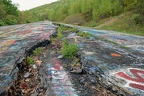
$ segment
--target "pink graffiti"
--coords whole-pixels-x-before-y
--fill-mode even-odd
[[[129,75],[123,72],[119,72],[115,74],[115,76],[125,80],[128,82],[128,86],[133,88],[143,90],[144,92],[144,77],[141,76],[144,75],[144,70],[131,68],[129,69],[128,69],[130,73],[131,74],[134,76],[129,76]]]
[[[60,62],[55,62],[54,65],[54,69],[59,70],[60,70],[61,66]]]

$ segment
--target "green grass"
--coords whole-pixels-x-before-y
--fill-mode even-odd
[[[116,42],[106,39],[103,40],[105,41],[113,44],[118,44]]]
[[[70,30],[72,28],[68,28],[67,26],[62,25],[58,26],[60,27],[62,31]]]
[[[71,43],[70,44],[66,44],[62,46],[61,53],[64,57],[65,58],[71,58],[75,56],[76,56],[78,49],[76,45]]]
[[[136,21],[132,20],[132,17],[134,13],[132,12],[126,12],[128,13],[124,13],[122,17],[119,17],[121,18],[117,21],[111,24],[105,26],[99,29],[109,30],[118,31],[119,32],[131,34],[144,36],[144,25],[142,24],[135,24],[135,22]]]
[[[89,33],[80,31],[79,33],[78,31],[78,35],[82,37],[88,38],[92,35]]]
[[[99,25],[104,23],[112,18],[111,16],[110,18],[106,18],[98,21],[95,21],[93,20],[85,23],[84,26],[93,27],[95,27]]]
[[[26,58],[26,63],[28,66],[34,64],[34,62],[29,56],[27,57]]]
[[[61,39],[63,37],[62,32],[63,31],[61,27],[58,27],[57,34],[57,38]]]
[[[77,29],[74,27],[70,30],[74,33],[77,33]]]
[[[65,23],[77,25],[83,25],[86,21],[84,17],[83,17],[81,13],[75,13],[77,14],[73,14],[65,18],[63,21]]]
[[[42,49],[40,48],[35,48],[37,49],[33,50],[33,55],[37,55],[41,53],[42,51]]]
[[[67,42],[67,41],[64,37],[62,40],[62,46],[68,43]]]

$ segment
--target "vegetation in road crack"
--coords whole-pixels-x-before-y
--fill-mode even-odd
[[[88,38],[92,35],[91,34],[87,32],[83,32],[81,31],[77,33],[79,34],[78,35],[82,37]]]
[[[71,43],[69,44],[64,44],[61,49],[61,54],[66,58],[71,58],[75,56],[76,56],[78,49],[76,45]]]
[[[34,62],[28,55],[26,58],[26,63],[28,66],[34,64]]]
[[[64,31],[68,30],[72,29],[63,25],[58,26]]]
[[[63,37],[62,32],[63,31],[61,27],[58,27],[57,34],[57,38],[60,39]]]
[[[42,51],[42,49],[40,48],[35,48],[37,49],[33,50],[33,55],[37,55],[41,53]]]
[[[72,31],[73,33],[77,33],[77,29],[74,27],[73,26]]]

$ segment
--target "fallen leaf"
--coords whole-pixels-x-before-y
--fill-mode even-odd
[[[37,60],[36,63],[37,66],[40,66],[42,62],[41,60]]]
[[[22,89],[24,89],[28,86],[27,85],[26,83],[22,83],[21,86]]]

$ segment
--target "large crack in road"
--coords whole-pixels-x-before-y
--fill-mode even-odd
[[[144,62],[143,45],[143,41],[144,41],[143,37],[135,36],[125,36],[118,34],[114,33],[104,33],[100,31],[96,30],[96,32],[93,30],[81,28],[80,27],[77,29],[92,33],[97,35],[93,36],[88,39],[83,38],[74,33],[70,31],[63,33],[68,42],[71,42],[76,44],[78,48],[78,57],[81,61],[84,72],[80,74],[76,74],[72,73],[70,69],[73,59],[69,59],[59,58],[60,54],[59,51],[61,47],[60,42],[61,40],[57,41],[57,45],[50,44],[44,48],[42,52],[37,58],[37,60],[41,61],[41,65],[38,70],[39,74],[39,85],[32,94],[32,96],[41,96],[40,93],[44,93],[41,95],[50,96],[144,96],[144,79],[143,75],[144,73],[143,66]],[[14,74],[18,72],[17,68],[15,70],[15,63],[19,64],[24,60],[26,52],[30,52],[37,47],[40,47],[38,43],[44,40],[49,40],[49,36],[55,33],[56,27],[51,24],[51,22],[40,22],[38,23],[30,24],[24,27],[20,27],[20,29],[12,30],[9,34],[9,32],[0,36],[2,38],[0,43],[2,47],[0,47],[1,52],[0,59],[0,67],[1,65],[0,72],[0,77],[1,75],[0,82],[0,93],[7,90],[7,87],[12,85],[13,81],[17,79],[16,75],[11,76],[10,72]],[[134,45],[138,47],[133,48],[132,46],[128,47],[130,48],[125,48],[122,46],[123,44],[127,46]],[[55,64],[59,63],[59,70],[55,69]],[[113,42],[107,40],[113,40],[114,37]],[[114,42],[118,43],[117,44],[113,43]]]
[[[1,29],[0,34],[1,32],[0,39],[1,37],[0,42],[0,93],[1,93],[7,90],[7,87],[12,85],[14,80],[18,79],[17,78],[17,72],[19,71],[16,65],[20,63],[25,59],[27,51],[29,51],[33,46],[35,47],[39,47],[37,46],[39,42],[42,42],[46,40],[49,40],[50,35],[54,34],[56,31],[56,30],[55,26],[50,23],[52,22],[39,22],[37,23],[33,23],[25,25],[18,25],[2,27],[0,29]]]

